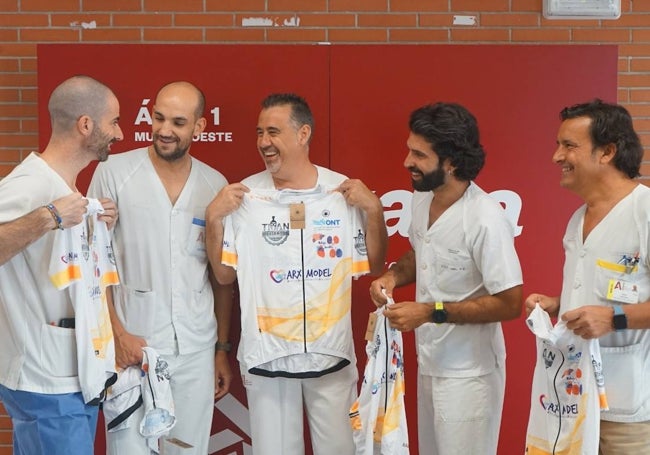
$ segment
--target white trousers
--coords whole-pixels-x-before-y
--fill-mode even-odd
[[[165,455],[206,455],[208,451],[208,444],[211,430],[214,405],[214,376],[215,372],[214,347],[196,353],[184,355],[161,355],[160,357],[168,363],[171,377],[170,384],[175,407],[176,423],[169,435],[160,440],[162,451]],[[132,416],[129,428],[115,432],[106,433],[107,455],[149,455],[150,451],[147,446],[146,441],[139,433],[139,425],[145,412],[142,406]],[[177,438],[195,447],[191,449],[181,447],[164,441],[168,438]]]
[[[303,423],[303,410],[307,416],[314,455],[353,455],[354,446],[349,418],[350,407],[356,398],[358,373],[355,365],[351,364],[336,372],[317,378],[304,379],[292,378],[269,378],[242,371],[242,377],[246,388],[250,418],[253,455],[304,455],[305,449]]]
[[[496,455],[505,389],[505,368],[504,366],[487,375],[464,378],[447,378],[418,375],[418,429],[419,455]]]

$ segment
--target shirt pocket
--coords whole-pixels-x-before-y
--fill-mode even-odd
[[[43,370],[48,374],[55,377],[73,377],[78,375],[76,333],[74,329],[60,327],[47,324],[41,325],[41,361]]]
[[[622,281],[640,291],[642,286],[647,289],[648,280],[645,273],[639,271],[641,267],[638,263],[628,271],[626,265],[608,261],[604,259],[596,259],[595,286],[595,295],[603,301],[617,300],[613,298],[608,299],[609,288],[612,281]],[[638,302],[623,302],[626,303],[639,303]]]
[[[601,353],[603,364],[603,371],[609,411],[616,414],[631,415],[635,414],[644,403],[644,394],[642,390],[645,386],[645,382],[639,379],[643,377],[643,356],[641,343],[619,347],[601,347]],[[632,380],[629,378],[637,378]]]
[[[156,293],[153,291],[133,289],[124,285],[114,286],[114,302],[117,315],[127,331],[131,334],[144,338],[150,337],[153,333],[155,321],[156,308],[155,307]]]
[[[209,287],[204,285],[201,290],[191,290],[190,301],[190,310],[189,315],[191,318],[193,326],[197,333],[209,333],[215,325],[216,318],[214,312],[214,297]]]
[[[438,256],[436,264],[436,281],[438,288],[444,291],[452,293],[464,293],[479,286],[482,280],[481,276],[472,259],[467,257],[445,255],[447,256]]]

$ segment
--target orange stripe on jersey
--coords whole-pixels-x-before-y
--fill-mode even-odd
[[[81,271],[80,266],[76,265],[70,265],[60,272],[50,276],[50,278],[55,287],[59,289],[63,288],[71,282],[77,280],[81,279]]]
[[[235,253],[223,250],[221,259],[223,264],[233,267],[237,265],[237,254]]]
[[[119,278],[117,272],[118,271],[109,271],[105,273],[104,273],[101,278],[101,284],[105,287],[109,285],[119,284]]]
[[[370,270],[369,263],[366,259],[361,261],[356,261],[353,263],[352,270],[352,274],[356,275],[357,274],[368,273]]]

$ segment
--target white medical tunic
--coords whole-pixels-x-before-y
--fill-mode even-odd
[[[482,296],[495,294],[522,284],[522,275],[518,258],[514,246],[513,228],[499,203],[472,182],[461,198],[450,207],[429,227],[428,222],[430,204],[434,196],[432,192],[415,192],[412,201],[412,220],[409,232],[410,241],[416,256],[416,302],[431,302],[440,301],[452,303]],[[500,322],[482,324],[441,324],[425,323],[416,329],[416,342],[420,375],[450,377],[469,377],[488,374],[505,363],[505,344]]]
[[[214,197],[227,182],[220,172],[193,158],[189,178],[173,206],[149,158],[147,148],[141,148],[129,152],[113,155],[106,162],[98,164],[89,189],[89,196],[112,198],[118,206],[119,218],[114,228],[113,243],[121,283],[114,291],[114,302],[117,315],[128,332],[143,338],[162,355],[195,353],[211,346],[216,340],[216,324],[213,294],[208,277],[208,262],[205,244],[205,210]]]
[[[560,313],[585,305],[596,305],[611,306],[615,304],[626,306],[648,301],[650,297],[649,227],[650,223],[650,189],[640,183],[631,193],[617,204],[583,241],[582,237],[585,206],[580,207],[570,219],[563,241],[565,252],[562,292],[560,302]],[[650,389],[647,385],[647,379],[650,375],[650,330],[629,330],[611,332],[599,338],[609,409],[600,413],[603,420],[619,422],[640,422],[650,420]]]

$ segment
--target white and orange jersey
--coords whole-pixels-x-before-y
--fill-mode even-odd
[[[236,268],[240,292],[242,326],[239,359],[251,373],[273,376],[303,377],[318,376],[337,369],[354,361],[350,316],[352,278],[369,272],[362,215],[360,211],[348,205],[342,195],[332,186],[319,186],[307,191],[253,189],[245,195],[242,205],[226,221],[221,263]]]
[[[60,290],[67,289],[70,295],[75,315],[75,330],[79,379],[84,400],[88,402],[96,398],[103,391],[106,380],[115,372],[115,352],[113,335],[106,297],[106,287],[119,283],[116,267],[108,230],[105,222],[98,220],[97,215],[104,212],[99,200],[89,198],[88,211],[81,223],[69,229],[57,231],[49,268],[50,278],[55,287]]]

